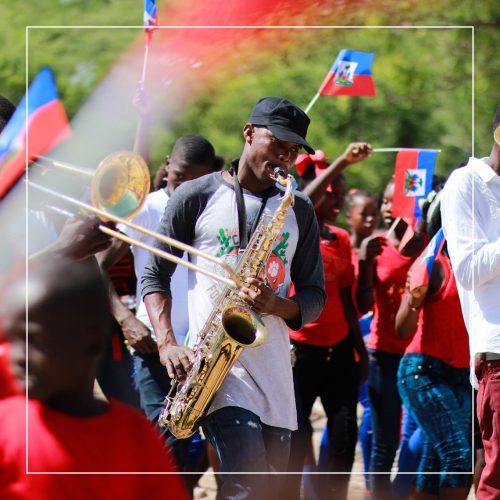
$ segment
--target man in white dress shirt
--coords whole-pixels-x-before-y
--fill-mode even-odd
[[[485,452],[485,464],[477,492],[477,499],[491,499],[500,497],[500,303],[500,105],[497,109],[493,130],[495,140],[489,157],[479,159],[471,157],[465,167],[455,170],[451,175],[442,193],[441,211],[443,220],[443,227],[457,284],[465,322],[469,333],[472,371],[471,378],[473,385],[478,388],[477,411]]]

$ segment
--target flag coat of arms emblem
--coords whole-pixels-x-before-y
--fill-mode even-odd
[[[395,182],[392,206],[392,213],[394,217],[411,218],[419,218],[421,214],[419,200],[425,197],[432,189],[432,183],[435,163],[438,152],[415,149],[402,150],[397,153],[394,177]]]
[[[320,87],[318,94],[323,95],[375,96],[376,92],[372,76],[371,66],[374,58],[374,53],[366,53],[358,51],[344,49],[340,51],[331,68]]]

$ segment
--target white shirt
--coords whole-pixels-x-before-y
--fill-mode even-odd
[[[172,288],[175,292],[172,299],[172,312],[171,317],[174,334],[179,345],[183,345],[189,328],[189,322],[187,301],[188,289],[188,276],[187,269],[183,266],[178,266],[172,277]],[[131,222],[145,228],[155,231],[157,230],[166,207],[169,197],[163,188],[148,195],[144,204],[139,212],[134,217]],[[131,249],[134,257],[134,268],[137,279],[136,302],[136,317],[152,331],[151,323],[144,303],[141,296],[141,278],[150,254],[148,250],[132,245]],[[154,247],[156,239],[125,225],[119,224],[119,229],[128,236]]]
[[[485,352],[500,353],[500,177],[486,162],[487,158],[480,159],[470,158],[467,165],[452,172],[442,192],[441,207],[443,227],[456,280],[465,322],[469,335],[471,359],[471,378],[473,385],[477,387],[473,369],[475,354]]]

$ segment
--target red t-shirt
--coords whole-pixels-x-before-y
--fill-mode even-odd
[[[182,500],[188,498],[178,474],[136,474],[132,472],[175,472],[174,463],[158,433],[142,414],[123,404],[113,400],[105,413],[96,417],[77,418],[49,409],[38,401],[28,400],[28,472],[38,472],[42,474],[26,474],[26,399],[20,396],[14,396],[0,401],[0,499],[57,500],[84,500],[114,499],[118,500],[162,497]],[[129,472],[129,474],[71,474],[71,472]]]
[[[392,243],[388,240],[381,253],[377,258],[376,267],[374,315],[370,330],[370,334],[367,344],[368,348],[396,354],[403,354],[411,339],[400,339],[397,335],[395,329],[395,319],[405,287],[407,274],[411,265],[418,255],[408,257],[403,255],[394,247]]]
[[[445,272],[445,277],[441,287],[436,293],[429,295],[420,313],[419,321],[415,335],[406,350],[407,353],[423,353],[440,359],[446,363],[457,368],[469,368],[470,358],[468,336],[464,321],[455,280],[449,259],[439,254],[438,259],[442,265]]]
[[[296,341],[318,346],[329,346],[337,344],[347,336],[349,329],[345,316],[340,294],[340,288],[352,286],[354,279],[354,269],[351,259],[351,247],[349,233],[341,228],[328,225],[328,229],[336,236],[332,239],[326,239],[322,237],[320,241],[320,249],[324,265],[325,281],[325,286],[327,297],[326,303],[322,313],[318,319],[306,325],[299,331],[289,330],[291,338]],[[292,284],[291,295],[294,291]]]
[[[5,340],[2,340],[2,335],[0,332],[0,399],[2,399],[19,393],[19,388],[10,367],[10,343]]]

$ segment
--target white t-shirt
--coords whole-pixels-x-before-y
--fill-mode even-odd
[[[184,344],[189,327],[189,321],[187,300],[188,288],[188,276],[187,269],[179,265],[172,277],[173,300],[172,305],[172,325],[176,339],[179,345]],[[140,211],[130,222],[153,231],[157,230],[169,199],[165,189],[161,189],[148,195],[144,204]],[[136,302],[136,317],[152,331],[151,323],[144,303],[141,296],[140,282],[145,267],[150,256],[150,252],[133,244],[131,248],[134,258],[134,268],[137,279]],[[119,228],[125,235],[154,247],[155,238],[120,224]]]

